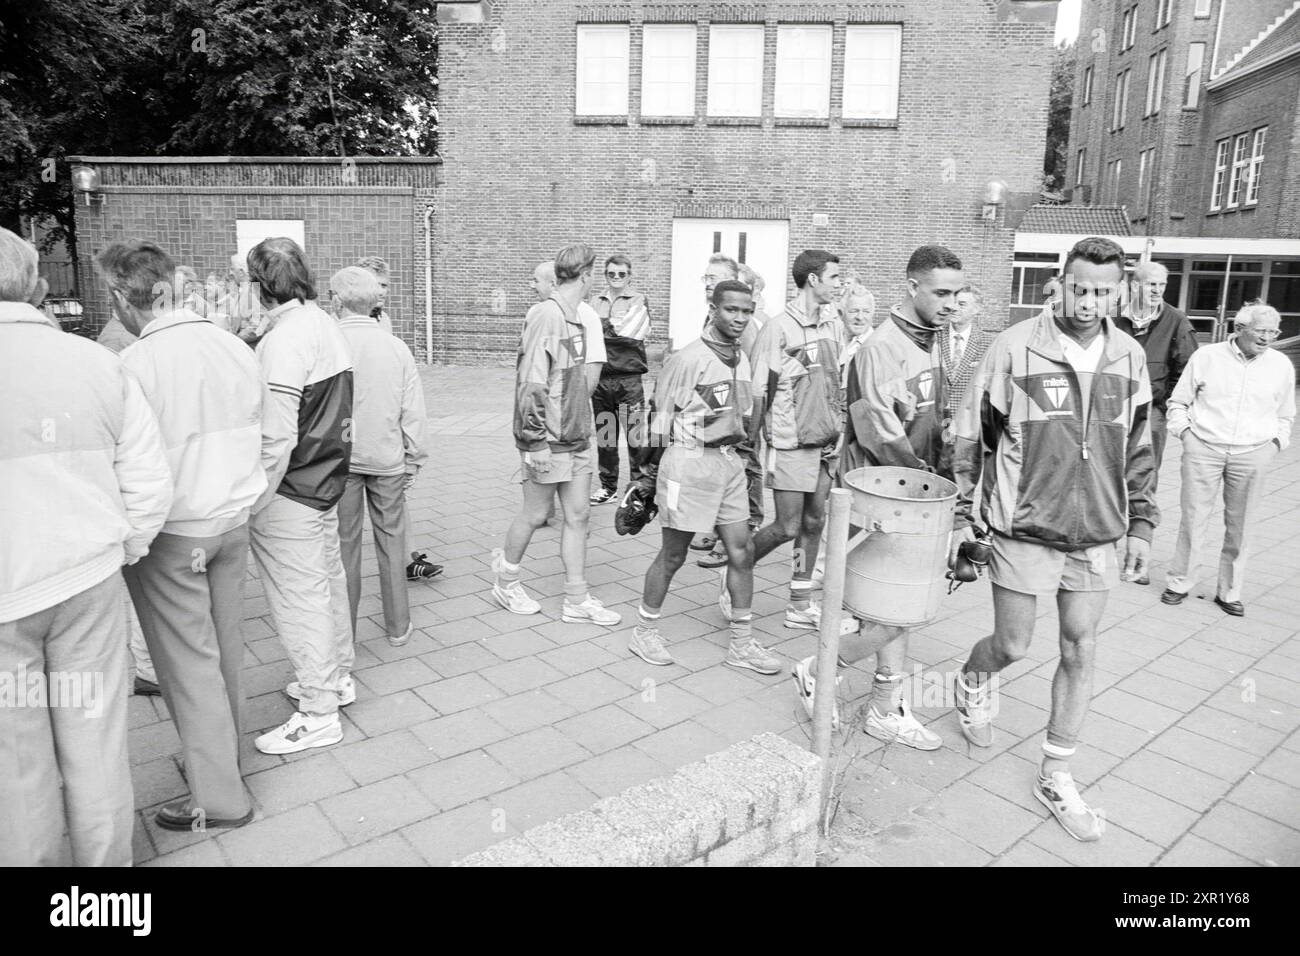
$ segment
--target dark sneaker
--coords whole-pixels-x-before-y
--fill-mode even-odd
[[[217,818],[208,816],[200,809],[194,809],[190,807],[188,800],[181,800],[166,805],[159,810],[155,818],[157,824],[160,828],[176,831],[187,831],[202,832],[209,829],[230,828],[239,828],[253,821],[255,811],[251,807],[244,816],[237,818]]]
[[[1227,601],[1216,595],[1213,602],[1220,607],[1224,612],[1232,616],[1240,617],[1244,616],[1245,612],[1243,603],[1239,601]]]
[[[1175,591],[1171,589],[1166,589],[1161,596],[1161,602],[1167,605],[1180,605],[1187,596],[1185,593]]]
[[[432,578],[442,573],[443,566],[429,562],[426,553],[411,552],[412,561],[406,566],[406,576],[408,581],[414,581]]]

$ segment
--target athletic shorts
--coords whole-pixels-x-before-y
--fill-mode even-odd
[[[809,493],[816,491],[823,472],[833,478],[834,472],[828,450],[820,448],[775,449],[768,445],[765,464],[766,483],[768,488],[777,491],[791,491]]]
[[[570,452],[552,452],[548,471],[543,474],[536,473],[521,452],[521,482],[532,481],[539,484],[562,484],[594,473],[593,454],[590,445],[581,450]]]
[[[1110,590],[1119,584],[1120,572],[1116,544],[1107,544],[1066,553],[1039,543],[1015,539],[994,533],[991,537],[992,551],[989,563],[989,577],[993,583],[1009,590],[1032,595],[1053,595],[1059,590],[1086,592]]]
[[[656,490],[656,503],[659,508],[659,517],[664,527],[684,531],[711,533],[715,527],[745,522],[749,516],[748,490],[743,458],[732,448],[687,448],[672,444],[664,453],[660,462]]]

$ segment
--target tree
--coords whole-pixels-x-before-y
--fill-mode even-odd
[[[1049,190],[1060,190],[1065,183],[1068,157],[1068,147],[1076,61],[1076,49],[1073,42],[1056,46],[1053,64],[1050,87],[1046,149],[1044,161],[1044,187]]]
[[[8,0],[0,0],[0,223],[15,224],[20,213],[59,222],[47,243],[71,236],[73,223],[67,155],[422,155],[436,150],[436,4],[414,0],[26,0],[19,13]]]

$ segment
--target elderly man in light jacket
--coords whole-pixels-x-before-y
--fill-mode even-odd
[[[113,353],[82,337],[65,334],[38,309],[47,287],[38,275],[36,250],[10,231],[0,231],[0,466],[0,709],[0,866],[59,864],[65,828],[76,865],[130,865],[134,800],[127,754],[127,642],[121,566],[142,559],[173,505],[172,484],[156,421],[137,383]]]
[[[191,796],[164,806],[155,818],[162,829],[184,830],[242,826],[253,819],[252,807],[240,776],[238,728],[241,704],[240,677],[244,648],[240,625],[243,614],[242,585],[247,567],[249,510],[268,486],[261,460],[261,413],[264,390],[256,358],[243,342],[186,306],[177,268],[166,252],[152,242],[115,242],[96,256],[95,262],[108,287],[113,308],[124,327],[139,339],[120,354],[124,366],[136,377],[157,417],[176,491],[173,507],[149,554],[124,573],[156,668],[159,686],[180,736]]]
[[[383,330],[370,313],[384,294],[376,274],[358,265],[340,270],[331,278],[332,307],[350,351],[353,365],[353,432],[349,473],[339,505],[339,534],[354,632],[361,593],[361,553],[363,510],[368,508],[379,568],[379,580],[387,640],[394,647],[406,645],[412,632],[405,576],[407,523],[405,493],[411,487],[426,456],[422,443],[426,419],[423,391],[411,350],[399,339]]]

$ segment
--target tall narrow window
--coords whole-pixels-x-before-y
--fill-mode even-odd
[[[1249,134],[1244,133],[1237,136],[1234,142],[1227,200],[1226,204],[1227,208],[1235,208],[1239,206],[1249,163],[1247,152]]]
[[[1227,178],[1228,160],[1230,141],[1226,139],[1216,142],[1215,163],[1210,202],[1210,211],[1219,211],[1222,207],[1224,197],[1223,193]]]
[[[695,92],[697,27],[693,24],[646,24],[643,29],[643,45],[641,114],[645,116],[678,117],[695,115]]]
[[[577,29],[576,115],[613,116],[626,115],[628,111],[629,27],[625,25],[579,25]]]
[[[1081,105],[1086,106],[1090,104],[1092,96],[1093,76],[1093,67],[1089,66],[1085,68],[1082,80]]]
[[[1204,56],[1206,44],[1202,42],[1189,43],[1187,64],[1185,76],[1184,106],[1188,108],[1194,108],[1198,107]]]
[[[1267,131],[1267,127],[1263,127],[1255,131],[1253,141],[1247,179],[1245,205],[1253,204],[1257,202],[1264,155],[1264,148]]]
[[[1141,152],[1139,159],[1138,194],[1139,211],[1141,215],[1146,215],[1148,211],[1154,173],[1155,152],[1154,147]]]
[[[1210,16],[1211,0],[1195,0],[1194,11],[1195,18],[1203,18]]]
[[[1173,0],[1157,0],[1156,7],[1156,13],[1154,29],[1159,29],[1164,26],[1169,24],[1172,14]]]
[[[1136,7],[1131,7],[1123,13],[1121,28],[1121,41],[1120,48],[1121,52],[1128,50],[1134,45],[1136,28]]]
[[[896,119],[898,115],[902,28],[898,25],[851,25],[846,28],[844,70],[843,115],[845,119]]]
[[[711,25],[709,34],[708,115],[722,117],[757,117],[761,115],[765,26],[761,25],[729,25]]]
[[[1076,168],[1075,187],[1082,186],[1084,180],[1086,161],[1086,148],[1080,148],[1076,154]]]
[[[1112,204],[1119,204],[1120,182],[1122,174],[1122,160],[1116,159],[1110,163],[1109,199]]]
[[[1124,70],[1117,76],[1113,106],[1111,130],[1121,129],[1125,126],[1131,70]]]
[[[831,25],[782,25],[778,27],[774,110],[776,117],[797,117],[824,118],[829,116],[832,34]]]
[[[1148,83],[1144,116],[1154,115],[1159,112],[1163,95],[1165,66],[1166,62],[1166,50],[1161,50],[1150,58],[1149,62]]]

